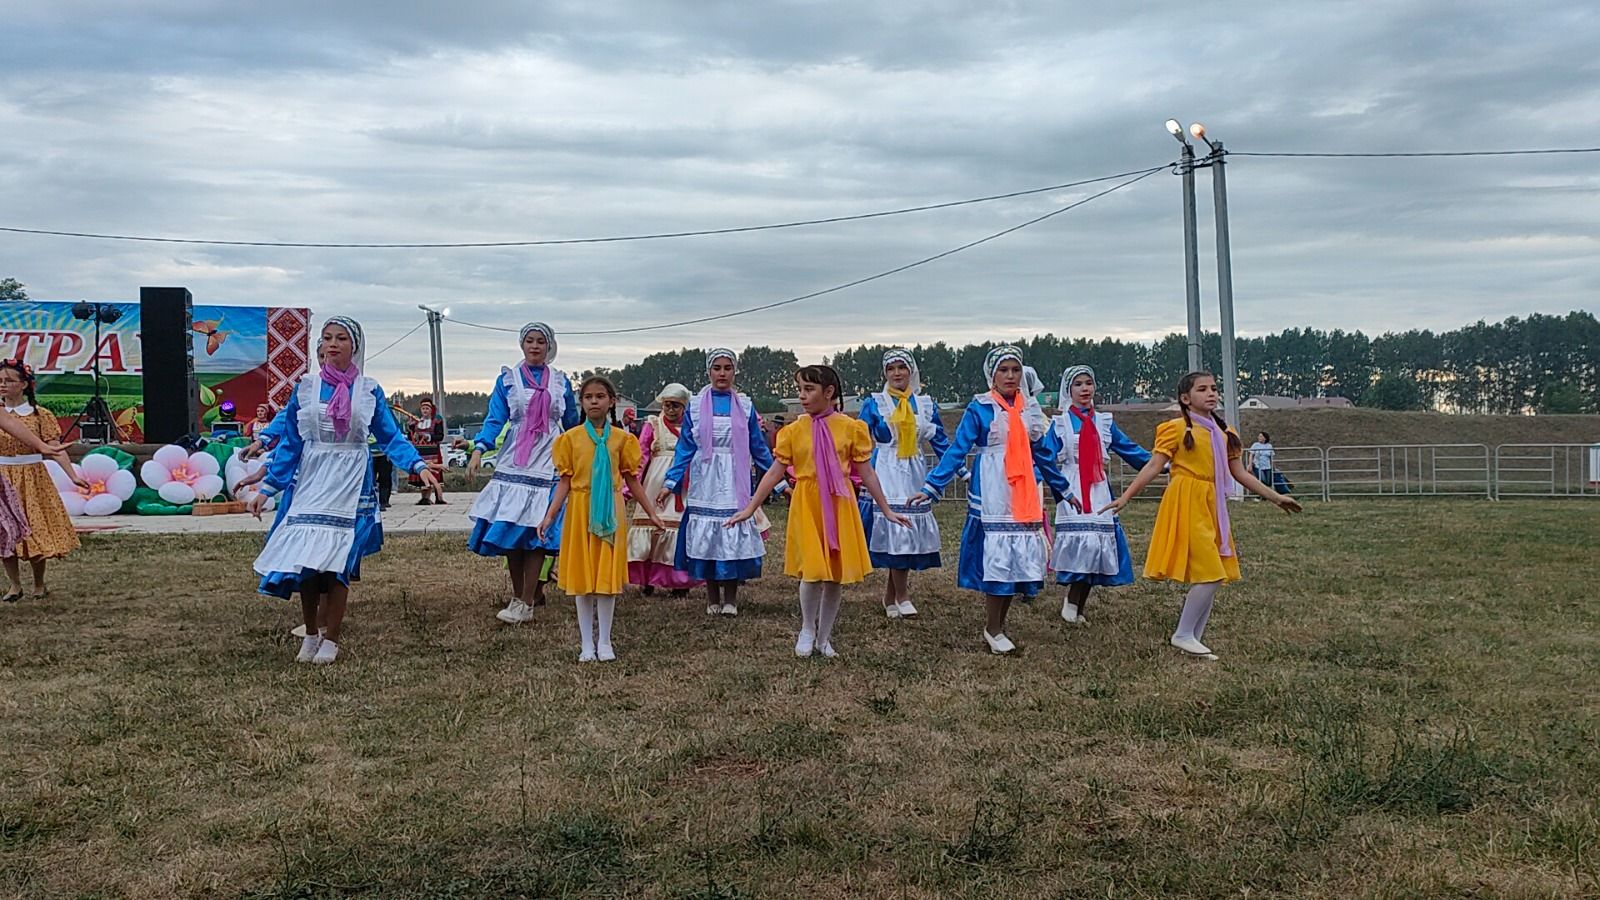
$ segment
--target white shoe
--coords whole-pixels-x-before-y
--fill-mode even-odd
[[[607,662],[616,660],[616,655],[611,645],[607,644],[602,644],[597,647],[596,658],[601,662]]]
[[[530,620],[532,616],[532,609],[518,599],[512,599],[506,607],[496,613],[496,618],[506,624],[521,624]]]
[[[899,613],[902,618],[908,618],[917,616],[918,612],[916,608],[909,599],[897,602]]]
[[[1187,638],[1173,636],[1170,641],[1172,646],[1189,655],[1209,660],[1214,660],[1218,658],[1209,648],[1197,639],[1191,637]]]
[[[595,662],[597,658],[595,651],[591,649],[583,649],[578,658],[578,662],[581,663]]]
[[[815,636],[811,632],[800,631],[795,647],[795,656],[805,658],[809,657],[813,654],[815,645]]]
[[[983,636],[985,641],[993,653],[998,654],[1004,654],[1009,653],[1016,649],[1014,644],[1003,634],[996,636],[992,636],[984,629]]]
[[[296,658],[296,663],[311,663],[317,654],[323,640],[320,635],[303,637],[300,649]]]
[[[1064,600],[1061,610],[1061,617],[1065,622],[1076,624],[1080,619],[1076,609],[1070,600]]]
[[[823,657],[832,659],[837,656],[837,653],[831,645],[831,643],[822,645],[819,649],[819,651]]]
[[[334,641],[323,638],[311,662],[316,665],[328,665],[335,662],[340,648]]]
[[[887,604],[883,607],[887,618],[891,620],[901,618],[902,612],[897,604]]]
[[[733,604],[729,603],[725,603],[721,605],[719,612],[721,615],[728,616],[737,616],[738,612],[737,607]]]
[[[706,614],[713,616],[718,615],[721,611],[722,607],[718,604],[708,604],[706,610]]]

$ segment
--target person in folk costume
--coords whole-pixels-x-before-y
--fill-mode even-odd
[[[635,503],[628,537],[629,583],[641,586],[647,596],[657,588],[668,589],[674,597],[680,597],[704,582],[675,567],[679,525],[684,509],[683,497],[675,497],[657,510],[665,528],[657,528],[650,522],[642,499],[660,496],[668,471],[673,463],[691,393],[683,384],[673,383],[663,388],[656,398],[662,412],[647,418],[639,436],[642,454],[642,482],[645,494],[634,494]]]
[[[915,616],[917,611],[909,596],[909,573],[942,566],[940,528],[929,506],[908,504],[921,491],[929,470],[921,449],[924,442],[941,458],[951,445],[936,403],[923,392],[917,362],[908,350],[896,348],[884,353],[882,366],[885,379],[883,389],[866,397],[859,414],[875,443],[872,466],[893,510],[909,518],[911,527],[899,527],[875,515],[875,504],[864,498],[860,510],[866,528],[872,565],[889,572],[882,604],[890,619]]]
[[[419,407],[420,415],[413,418],[408,428],[410,440],[426,461],[443,465],[442,449],[445,432],[444,418],[438,416],[434,402],[430,399],[423,399]],[[423,490],[417,505],[445,504],[442,483],[430,490]],[[409,482],[416,487],[421,485],[414,475]]]
[[[26,559],[32,571],[32,599],[46,599],[50,594],[44,578],[48,560],[63,558],[79,547],[79,540],[58,489],[44,463],[48,457],[70,475],[75,471],[59,441],[61,433],[56,414],[38,407],[35,393],[36,381],[32,368],[19,358],[0,362],[0,399],[5,404],[0,424],[0,514],[0,555],[11,586],[0,599],[12,603],[22,598],[21,562]]]
[[[1113,497],[1104,464],[1113,452],[1128,464],[1140,469],[1149,462],[1151,454],[1119,430],[1111,414],[1095,410],[1096,375],[1090,366],[1078,365],[1065,369],[1060,382],[1061,413],[1055,418],[1046,442],[1056,450],[1057,461],[1082,509],[1058,503],[1051,561],[1059,584],[1068,585],[1060,616],[1069,623],[1087,625],[1083,612],[1092,586],[1116,586],[1132,584],[1134,577],[1126,535],[1117,513],[1107,510]]]
[[[1017,648],[1004,632],[1007,614],[1014,597],[1032,597],[1042,589],[1050,549],[1044,534],[1044,515],[1036,473],[1067,503],[1077,503],[1049,448],[1043,442],[1050,423],[1038,404],[1023,389],[1023,364],[1019,348],[1002,345],[991,350],[984,359],[984,376],[991,389],[970,401],[950,446],[912,504],[932,503],[961,470],[969,451],[978,454],[968,490],[968,511],[961,540],[957,585],[985,595],[986,617],[983,639],[993,653],[1006,654]]]
[[[561,434],[552,447],[552,459],[561,478],[540,530],[553,527],[558,516],[564,516],[558,585],[574,600],[580,632],[580,662],[614,661],[611,633],[616,601],[627,581],[628,519],[617,514],[624,504],[622,493],[624,486],[637,498],[647,521],[658,530],[666,531],[666,524],[657,515],[636,474],[643,458],[638,440],[616,418],[617,391],[608,379],[596,375],[585,379],[578,389],[584,423]]]
[[[577,426],[583,419],[568,377],[553,366],[559,346],[551,327],[535,321],[522,327],[518,338],[524,359],[514,367],[503,367],[490,396],[487,415],[475,440],[468,468],[469,478],[475,478],[485,452],[493,451],[503,431],[510,430],[488,483],[475,499],[468,513],[473,523],[467,547],[482,556],[506,556],[513,595],[495,617],[511,626],[532,620],[534,608],[545,604],[543,568],[548,557],[559,553],[561,545],[560,506],[550,529],[539,528],[552,504],[559,481],[552,457],[553,444],[564,431]]]
[[[707,614],[737,615],[738,589],[741,583],[761,575],[766,525],[764,514],[740,523],[734,528],[723,528],[724,522],[748,504],[752,491],[752,467],[769,470],[773,459],[751,398],[734,390],[738,358],[730,348],[714,348],[707,353],[708,385],[697,394],[686,413],[672,463],[655,506],[663,509],[672,494],[682,495],[685,501],[673,566],[708,584]]]
[[[1218,658],[1202,641],[1217,591],[1223,583],[1238,580],[1240,572],[1227,503],[1233,481],[1289,513],[1301,512],[1301,505],[1291,496],[1280,494],[1248,472],[1242,463],[1242,441],[1216,410],[1221,398],[1214,375],[1196,370],[1183,376],[1176,391],[1181,417],[1158,425],[1151,459],[1107,510],[1115,513],[1153,481],[1170,462],[1170,480],[1163,494],[1152,533],[1144,572],[1145,578],[1190,583],[1171,645],[1186,654],[1209,660]]]
[[[258,591],[284,600],[299,592],[306,631],[296,661],[328,665],[337,659],[351,582],[359,580],[362,558],[381,550],[383,536],[368,441],[369,433],[398,465],[421,476],[425,487],[436,483],[436,474],[418,454],[394,420],[380,384],[363,373],[365,343],[361,327],[351,318],[336,315],[324,322],[320,339],[321,369],[300,379],[284,410],[285,428],[268,464],[261,491],[249,497],[247,509],[259,519],[268,498],[283,493],[279,514],[253,567],[261,577]]]
[[[911,520],[893,509],[870,462],[875,445],[864,422],[842,415],[842,384],[836,370],[823,364],[803,367],[796,374],[797,392],[806,415],[779,431],[773,461],[749,502],[723,525],[730,530],[754,516],[791,467],[797,482],[791,497],[786,535],[785,572],[800,580],[799,593],[802,621],[795,649],[796,656],[808,657],[815,651],[829,658],[837,656],[830,639],[841,605],[843,585],[861,581],[872,568],[864,527],[847,472],[854,474],[877,505],[883,521],[897,528],[910,528]]]

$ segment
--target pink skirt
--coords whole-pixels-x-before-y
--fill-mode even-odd
[[[0,557],[7,558],[15,557],[18,546],[31,533],[19,495],[8,478],[0,477]]]

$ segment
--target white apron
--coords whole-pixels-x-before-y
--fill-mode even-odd
[[[644,513],[637,500],[633,505],[632,518],[628,533],[628,562],[652,562],[670,568],[674,566],[679,523],[683,514],[678,510],[678,497],[669,497],[666,503],[658,512],[662,521],[669,526],[665,531],[656,529]],[[679,435],[673,433],[660,416],[651,416],[649,422],[652,432],[649,463],[641,481],[647,496],[653,499],[661,492],[668,472],[673,463]]]
[[[1088,497],[1090,514],[1079,513],[1063,500],[1056,507],[1056,532],[1050,565],[1054,571],[1081,574],[1115,575],[1119,570],[1120,559],[1117,540],[1118,518],[1114,512],[1103,512],[1113,499],[1108,481],[1103,479],[1085,491],[1080,482],[1078,447],[1079,435],[1073,431],[1070,410],[1056,416],[1052,426],[1062,445],[1057,460],[1075,496],[1081,500]],[[1109,466],[1112,417],[1110,413],[1096,412],[1093,421],[1100,438],[1104,463]]]
[[[1011,495],[1005,472],[1005,451],[1009,429],[1009,416],[987,395],[980,395],[979,400],[987,403],[996,411],[986,445],[977,449],[977,462],[982,498],[969,501],[969,508],[980,516],[983,529],[983,580],[993,582],[1043,582],[1051,549],[1045,538],[1042,521],[1028,523],[1018,522],[1012,512]],[[1037,403],[1030,399],[1023,410],[1022,417],[1031,441],[1040,438],[1048,427],[1048,421]]]
[[[495,469],[488,483],[475,499],[468,512],[470,518],[492,522],[506,522],[529,528],[536,528],[542,524],[558,479],[552,459],[553,444],[563,431],[562,422],[565,411],[565,398],[569,382],[565,374],[552,367],[547,367],[548,388],[550,395],[550,420],[543,436],[533,436],[534,445],[526,466],[516,466],[515,461],[520,440],[520,429],[532,391],[524,386],[518,369],[503,368],[501,378],[507,389],[508,414],[506,439],[495,459]]]
[[[873,467],[892,510],[910,518],[911,528],[896,526],[880,515],[873,515],[869,537],[869,551],[894,555],[923,555],[941,552],[940,532],[930,504],[911,506],[907,500],[920,494],[928,473],[927,461],[920,451],[921,443],[934,435],[933,403],[926,395],[916,395],[916,412],[918,452],[906,460],[898,456],[898,431],[890,424],[890,441],[878,443]],[[875,401],[886,421],[895,409],[894,400],[885,391],[874,394]]]
[[[368,438],[370,423],[376,411],[375,381],[362,375],[351,388],[351,428],[342,440],[335,440],[332,421],[326,416],[326,404],[320,400],[320,377],[303,377],[297,387],[299,407],[296,423],[304,442],[289,509],[273,530],[253,567],[258,574],[297,573],[307,569],[320,572],[346,572],[354,548],[358,508],[370,461]]]
[[[731,528],[723,528],[723,522],[741,508],[735,492],[736,479],[750,480],[751,471],[736,472],[731,444],[732,429],[731,419],[725,416],[713,416],[713,447],[700,446],[689,466],[684,512],[680,526],[687,556],[693,559],[713,561],[735,561],[761,558],[765,551],[762,533],[765,528],[765,517],[760,514]],[[750,400],[740,393],[732,412],[748,415]]]

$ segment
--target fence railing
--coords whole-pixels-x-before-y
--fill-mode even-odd
[[[1557,498],[1600,498],[1600,444],[1504,444],[1492,448],[1483,444],[1405,444],[1275,448],[1273,469],[1296,497],[1329,500],[1360,497]],[[1106,470],[1114,494],[1120,492],[1138,472],[1113,454]],[[1139,497],[1157,500],[1169,477],[1164,472]],[[945,491],[946,499],[965,499],[967,485],[957,478]],[[930,467],[938,461],[929,456]]]

